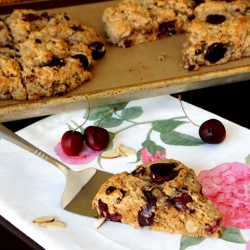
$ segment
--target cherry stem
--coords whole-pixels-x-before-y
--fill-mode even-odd
[[[200,127],[200,126],[196,124],[191,120],[190,119],[186,113],[183,106],[182,101],[182,97],[179,93],[178,98],[179,100],[183,111],[189,121],[194,125],[198,127]]]
[[[88,105],[88,113],[87,117],[84,122],[73,130],[72,132],[74,132],[79,128],[83,126],[88,120],[90,113],[90,106],[89,101],[87,97],[86,95],[86,97]]]
[[[114,108],[105,113],[100,120],[97,125],[98,128],[100,124],[105,117],[109,114],[118,110],[117,109],[115,106]]]

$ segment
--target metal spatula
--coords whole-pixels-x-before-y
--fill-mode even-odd
[[[17,135],[7,128],[0,123],[0,137],[40,157],[48,162],[52,164],[62,171],[66,178],[66,185],[61,201],[61,206],[68,211],[86,216],[92,217],[96,217],[96,212],[91,208],[91,204],[92,200],[99,189],[102,183],[106,181],[112,174],[101,171],[94,168],[90,168],[80,171],[74,171],[56,159],[42,151],[33,145]]]

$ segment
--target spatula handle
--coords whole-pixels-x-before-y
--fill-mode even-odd
[[[66,175],[69,169],[67,166],[51,156],[47,154],[19,136],[1,124],[0,125],[0,138],[2,138],[26,150],[47,161],[52,164],[58,168]]]

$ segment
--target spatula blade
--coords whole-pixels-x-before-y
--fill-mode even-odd
[[[71,212],[76,213],[81,215],[95,218],[97,214],[96,210],[92,209],[92,201],[102,184],[108,180],[108,178],[114,175],[112,174],[98,170],[97,170],[95,174],[93,176],[88,182],[78,193],[64,209]]]

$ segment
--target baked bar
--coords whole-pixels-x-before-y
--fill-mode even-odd
[[[105,46],[96,31],[77,20],[75,20],[67,14],[40,12],[30,9],[16,9],[4,20],[0,20],[0,55],[11,56],[15,62],[19,67],[19,79],[26,93],[26,99],[31,100],[37,100],[44,97],[60,96],[76,88],[92,78],[90,71],[95,64],[95,61],[102,58],[105,54],[106,50]],[[19,97],[10,93],[9,89],[5,82],[4,87],[0,85],[1,99],[7,99],[24,100],[23,95]],[[0,83],[4,78],[4,76],[0,77]],[[9,86],[12,83],[8,82]]]
[[[180,162],[172,159],[158,161],[142,164],[136,167],[132,173],[125,172],[115,175],[102,185],[92,202],[92,208],[97,209],[98,217],[104,217],[109,220],[129,224],[136,228],[144,226],[148,226],[149,229],[165,231],[169,233],[176,233],[194,237],[208,237],[212,236],[217,237],[221,237],[222,231],[220,224],[222,217],[219,211],[214,208],[212,202],[202,195],[202,188],[193,170],[188,168]]]
[[[124,0],[116,6],[109,7],[105,9],[102,19],[104,24],[104,28],[107,35],[107,42],[111,44],[126,48],[133,45],[158,40],[176,33],[180,33],[185,32],[189,24],[189,20],[193,15],[193,9],[195,5],[194,0]]]
[[[195,18],[192,22],[188,30],[187,38],[187,42],[184,46],[183,54],[184,68],[188,70],[198,70],[201,65],[216,65],[223,64],[229,61],[239,59],[250,56],[250,2],[247,0],[238,0],[233,2],[217,1],[211,1],[201,4],[195,8],[194,14]]]

